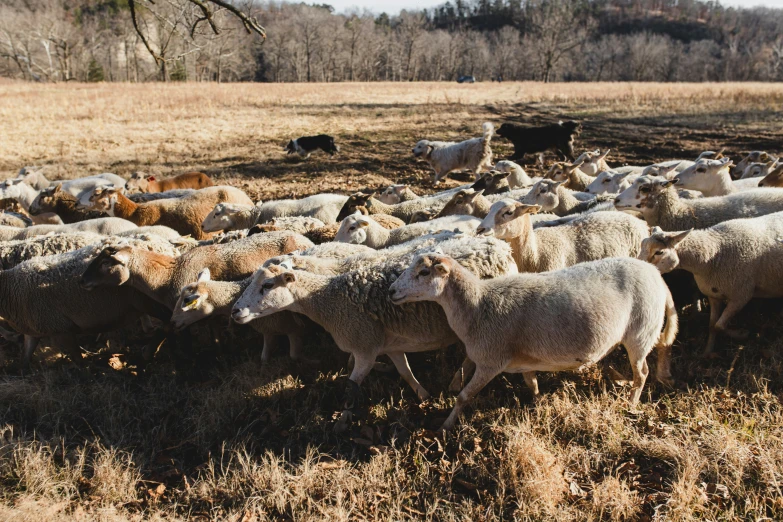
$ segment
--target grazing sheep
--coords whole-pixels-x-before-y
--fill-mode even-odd
[[[349,397],[355,397],[359,386],[372,368],[378,355],[388,354],[402,376],[416,392],[419,398],[426,399],[430,395],[411,373],[405,353],[441,349],[456,341],[456,337],[448,326],[445,316],[437,306],[425,303],[404,307],[395,307],[388,298],[388,289],[394,279],[405,269],[411,258],[409,254],[366,264],[348,272],[333,276],[288,269],[275,265],[266,266],[254,274],[252,283],[236,303],[232,312],[233,320],[241,324],[284,310],[288,310],[306,315],[330,333],[341,350],[353,354],[355,362],[350,378]],[[508,246],[489,238],[461,238],[439,243],[440,247],[476,273],[477,277],[492,277],[515,270]]]
[[[701,160],[681,172],[674,177],[678,186],[686,189],[699,191],[706,197],[721,196],[758,188],[759,178],[755,178],[733,181],[729,173],[731,161],[728,157],[721,160]]]
[[[86,210],[80,206],[77,198],[71,194],[62,190],[62,184],[58,183],[51,187],[40,191],[29,206],[30,214],[39,215],[46,213],[54,213],[61,217],[64,223],[69,224],[97,218],[106,215],[100,212]]]
[[[77,360],[81,359],[74,335],[78,333],[97,333],[110,331],[131,323],[144,314],[166,320],[167,316],[164,309],[141,294],[127,288],[104,288],[91,292],[84,290],[79,284],[80,277],[94,254],[94,246],[87,246],[76,251],[28,260],[10,269],[0,271],[0,315],[19,333],[24,335],[24,368],[28,368],[31,356],[42,337],[52,337],[60,348],[68,352]]]
[[[543,272],[567,267],[578,263],[611,257],[636,257],[642,240],[649,236],[649,227],[641,220],[621,212],[595,212],[572,220],[558,226],[534,228],[529,214],[538,213],[540,206],[528,205],[511,200],[504,200],[493,204],[489,213],[476,232],[506,240],[510,244],[519,272]]]
[[[480,218],[484,218],[489,211],[491,204],[483,195],[483,190],[476,190],[471,188],[464,189],[455,194],[454,196],[435,217],[438,218],[455,215],[466,215]]]
[[[761,180],[759,182],[759,187],[770,187],[783,188],[783,164],[780,164],[771,172]]]
[[[479,224],[480,220],[471,216],[452,216],[436,219],[422,223],[408,225],[391,230],[385,229],[373,220],[371,216],[364,216],[357,212],[357,213],[344,219],[334,241],[358,244],[364,244],[373,248],[382,248],[399,244],[434,231],[459,229],[460,231],[473,232]]]
[[[751,151],[739,162],[736,165],[732,170],[732,174],[734,178],[738,178],[744,174],[748,166],[753,163],[765,163],[771,160],[776,160],[777,158],[764,151]]]
[[[179,189],[201,189],[215,185],[209,176],[200,172],[189,172],[165,179],[158,180],[153,176],[146,176],[139,172],[135,172],[131,177],[124,185],[125,189],[132,193],[135,192],[150,193],[163,192]]]
[[[249,276],[268,258],[314,246],[306,238],[290,232],[284,231],[256,235],[228,243],[196,247],[178,257],[163,255],[132,247],[112,246],[103,249],[84,271],[81,283],[87,288],[127,285],[132,287],[173,311],[183,286],[195,280],[200,270],[209,268],[214,277],[223,280],[240,280]]]
[[[190,235],[196,239],[203,239],[209,236],[200,229],[204,219],[218,203],[225,202],[252,205],[252,202],[243,191],[233,187],[223,186],[214,186],[197,191],[190,195],[180,198],[159,200],[137,204],[133,202],[124,195],[121,188],[97,188],[90,200],[92,208],[105,212],[110,215],[125,218],[141,226],[148,225],[163,225],[174,229],[182,235]]]
[[[530,178],[520,165],[510,160],[501,160],[496,163],[495,169],[503,173],[508,173],[509,175],[508,180],[510,189],[530,187],[535,183],[534,179]]]
[[[651,236],[643,241],[639,259],[653,263],[663,274],[679,268],[692,273],[701,292],[708,297],[710,305],[710,330],[704,354],[708,354],[713,350],[717,333],[723,333],[735,339],[746,339],[749,333],[745,330],[733,330],[728,328],[730,320],[753,298],[770,298],[783,297],[783,241],[783,213],[778,212],[759,217],[726,221],[704,230],[687,230],[683,232],[665,232],[656,227]],[[725,301],[726,309],[722,310]]]
[[[547,179],[542,179],[535,184],[525,196],[520,200],[527,205],[539,205],[544,212],[551,212],[558,216],[563,216],[580,213],[599,207],[603,204],[607,204],[610,208],[612,199],[610,196],[598,196],[586,201],[581,201],[575,197],[575,193],[565,188],[563,182],[557,182]]]
[[[252,277],[239,281],[212,281],[209,269],[205,268],[198,275],[197,280],[184,286],[174,308],[171,321],[176,330],[181,330],[198,321],[211,316],[230,316],[233,305],[250,284]],[[284,335],[288,337],[290,358],[296,361],[304,359],[302,352],[305,335],[316,330],[316,325],[306,317],[300,314],[285,311],[251,321],[248,325],[263,336],[262,361],[268,362],[276,345],[276,336]]]
[[[388,187],[382,192],[379,195],[378,200],[389,205],[420,198],[421,197],[414,193],[408,185],[400,184],[393,184]]]
[[[706,228],[727,220],[750,217],[755,217],[776,212],[783,211],[783,191],[772,190],[763,188],[724,196],[687,200],[679,197],[672,181],[644,176],[636,180],[633,185],[618,196],[615,200],[615,207],[620,210],[631,210],[640,213],[650,226],[658,226],[667,231],[685,230],[692,228]]]
[[[53,233],[91,232],[103,235],[114,235],[137,228],[135,224],[123,219],[110,217],[90,220],[77,223],[62,225],[36,225],[21,229],[13,227],[0,227],[0,241],[17,240],[30,238],[35,236]]]
[[[494,129],[492,123],[486,122],[482,125],[483,137],[466,140],[459,143],[421,140],[416,144],[412,151],[413,155],[418,158],[424,158],[434,170],[432,181],[435,186],[452,171],[466,169],[472,171],[477,180],[482,169],[492,165],[492,153],[490,142]]]
[[[657,271],[645,263],[629,258],[607,259],[583,264],[544,274],[516,274],[483,281],[447,256],[427,254],[417,257],[388,290],[392,302],[399,304],[433,301],[442,307],[452,329],[465,344],[467,356],[476,366],[474,375],[458,396],[456,405],[442,427],[448,431],[455,426],[463,409],[490,381],[502,372],[521,373],[535,396],[539,395],[535,372],[571,370],[599,362],[619,344],[625,346],[634,375],[629,405],[636,406],[648,374],[647,356],[655,346],[659,354],[657,377],[660,382],[670,383],[670,350],[677,332],[677,315],[670,292]]]

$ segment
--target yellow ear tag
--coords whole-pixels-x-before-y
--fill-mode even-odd
[[[197,308],[200,303],[201,299],[200,297],[189,304],[183,309],[187,310],[191,310]]]

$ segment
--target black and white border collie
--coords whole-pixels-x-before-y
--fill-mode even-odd
[[[330,155],[333,155],[340,150],[334,143],[334,138],[328,135],[321,134],[316,136],[304,136],[289,141],[285,148],[288,154],[296,153],[303,158],[309,158],[310,154],[319,148]]]

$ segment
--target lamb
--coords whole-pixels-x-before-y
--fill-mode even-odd
[[[24,335],[24,351],[23,368],[28,369],[32,354],[42,337],[52,337],[54,342],[77,359],[81,359],[78,346],[73,336],[77,333],[99,333],[113,330],[130,323],[144,314],[166,320],[165,310],[144,296],[127,288],[104,288],[89,293],[79,286],[79,279],[94,253],[94,246],[87,246],[76,251],[28,260],[10,269],[0,271],[0,315],[19,333]]]
[[[196,239],[202,239],[209,236],[200,229],[204,219],[218,203],[225,202],[252,205],[252,202],[244,192],[234,187],[222,186],[214,186],[197,191],[191,195],[177,199],[166,199],[137,204],[126,197],[120,188],[97,188],[90,200],[92,208],[106,212],[110,215],[125,218],[141,226],[148,225],[164,225],[174,229],[182,235],[190,235]]]
[[[783,213],[779,212],[755,218],[728,220],[704,230],[688,230],[681,232],[665,232],[656,227],[651,236],[642,243],[639,259],[653,263],[662,274],[680,268],[692,273],[701,292],[708,297],[710,305],[710,330],[704,354],[709,354],[713,350],[718,332],[740,340],[748,337],[747,330],[729,330],[729,322],[753,298],[768,298],[783,297],[783,242]],[[725,301],[727,307],[721,312]]]
[[[563,182],[556,182],[548,179],[544,179],[537,182],[529,192],[520,200],[529,205],[539,205],[543,211],[553,213],[559,216],[564,216],[583,212],[598,208],[611,207],[611,198],[608,196],[597,196],[592,199],[585,201],[581,201],[575,197],[575,193],[565,188]]]
[[[783,163],[778,165],[775,169],[762,179],[759,182],[759,187],[772,187],[783,188]]]
[[[408,185],[400,184],[393,184],[386,188],[378,197],[379,201],[390,205],[419,198],[420,196],[414,193]]]
[[[252,277],[239,281],[212,281],[209,269],[205,268],[199,273],[196,281],[184,286],[174,309],[171,321],[176,330],[181,330],[198,321],[210,316],[230,316],[233,305],[250,284]],[[315,324],[303,315],[285,311],[268,316],[253,321],[248,324],[263,336],[263,346],[261,358],[263,362],[268,362],[275,347],[276,336],[287,335],[289,342],[291,360],[304,360],[302,352],[304,337],[315,329]]]
[[[182,174],[166,179],[158,180],[153,176],[146,176],[139,172],[135,172],[131,177],[124,185],[125,189],[132,193],[136,192],[149,193],[164,192],[176,189],[194,189],[198,190],[215,185],[209,176],[200,172],[190,172]]]
[[[252,205],[243,205],[228,203],[219,203],[212,210],[202,223],[202,230],[206,232],[227,231],[245,229],[249,229],[258,223],[258,219],[260,215],[260,207]],[[301,216],[287,217],[272,218],[268,223],[280,229],[291,230],[300,234],[324,226],[324,222],[316,218]]]
[[[674,187],[674,181],[666,180],[643,176],[615,199],[615,207],[620,210],[631,210],[640,213],[650,226],[660,226],[663,230],[672,231],[694,228],[708,228],[721,222],[739,218],[752,217],[783,211],[783,191],[764,189],[751,190],[724,196],[686,200],[679,197]]]
[[[675,176],[678,186],[687,189],[700,191],[705,197],[720,196],[758,188],[759,178],[755,178],[733,181],[729,173],[731,161],[728,157],[721,160],[701,160],[681,172]]]
[[[425,222],[405,226],[391,230],[383,228],[369,216],[364,216],[357,212],[357,213],[344,219],[336,236],[335,241],[357,244],[364,244],[373,248],[382,248],[399,244],[434,231],[445,229],[457,229],[467,232],[474,232],[481,220],[471,216],[452,216],[440,218]]]
[[[740,179],[742,180],[750,178],[764,177],[774,170],[778,164],[778,160],[774,159],[767,162],[750,163],[744,171]]]
[[[438,218],[455,215],[466,215],[480,218],[484,218],[489,211],[491,204],[483,195],[483,190],[476,190],[471,188],[465,189],[458,192],[435,217]]]
[[[40,235],[55,233],[86,232],[91,232],[103,235],[114,235],[137,228],[135,224],[120,218],[108,217],[110,218],[102,218],[70,224],[62,225],[36,225],[22,229],[11,227],[0,227],[0,241],[25,239]]]
[[[495,129],[491,123],[486,122],[482,125],[483,137],[466,140],[459,143],[421,140],[416,144],[412,151],[413,155],[418,158],[423,157],[434,170],[432,181],[435,186],[451,172],[457,170],[467,169],[473,172],[477,180],[481,170],[492,165],[492,153],[490,141]]]
[[[162,255],[132,247],[110,246],[102,250],[84,271],[81,281],[84,288],[95,288],[105,286],[131,286],[172,311],[176,304],[183,286],[195,280],[200,270],[209,268],[214,277],[223,280],[240,280],[251,275],[267,258],[314,246],[305,237],[285,231],[256,235],[224,244],[196,247],[178,257]]]
[[[738,178],[744,174],[748,166],[753,163],[765,163],[776,158],[770,154],[764,151],[751,151],[739,162],[736,165],[732,170],[732,174],[734,178]]]
[[[670,351],[677,332],[678,320],[671,293],[655,269],[635,259],[625,258],[600,260],[544,274],[518,274],[482,281],[448,256],[427,254],[419,256],[391,286],[388,292],[393,303],[400,304],[433,301],[443,308],[451,328],[465,344],[467,357],[477,365],[474,375],[458,396],[456,405],[441,429],[450,430],[455,426],[463,409],[489,382],[502,372],[521,373],[535,396],[539,395],[535,372],[575,369],[599,362],[619,344],[625,346],[634,373],[629,406],[637,405],[648,374],[646,358],[655,346],[659,357],[657,377],[660,382],[671,383]],[[289,272],[282,275],[282,279],[290,278]]]
[[[510,160],[501,160],[496,163],[495,169],[501,172],[510,174],[508,181],[510,188],[523,188],[531,186],[534,184],[534,180],[530,178],[520,165]]]
[[[528,205],[511,200],[504,200],[493,204],[490,212],[478,228],[477,234],[491,235],[509,242],[519,272],[542,272],[564,268],[578,263],[611,257],[636,257],[642,240],[650,235],[648,226],[641,220],[624,213],[611,211],[591,213],[558,226],[534,228],[530,216],[541,209],[536,205]]]
[[[405,353],[441,349],[456,341],[456,337],[448,326],[443,312],[436,306],[426,303],[403,307],[394,307],[388,298],[388,289],[395,277],[401,273],[410,261],[410,255],[387,259],[383,262],[363,265],[349,272],[333,276],[288,269],[277,265],[264,267],[254,274],[252,283],[233,307],[232,319],[240,324],[284,310],[288,310],[306,315],[330,333],[341,350],[353,354],[355,362],[350,378],[349,397],[354,396],[360,384],[372,368],[377,356],[385,353],[390,357],[402,376],[416,392],[419,398],[426,399],[430,395],[414,377],[408,365]],[[490,238],[460,238],[438,244],[480,277],[492,277],[515,270],[508,246]]]

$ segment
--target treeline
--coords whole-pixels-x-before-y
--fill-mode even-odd
[[[436,8],[396,15],[363,13],[335,14],[330,6],[271,2],[250,4],[250,10],[268,30],[267,42],[246,34],[238,20],[217,12],[220,34],[205,30],[208,24],[194,24],[193,4],[180,0],[157,2],[144,9],[137,1],[137,11],[150,45],[161,60],[153,60],[130,21],[127,0],[0,0],[0,75],[39,81],[142,81],[159,80],[300,82],[456,80],[460,75],[473,75],[479,80],[610,81],[783,81],[783,10],[725,8],[717,2],[685,0],[451,0]]]

